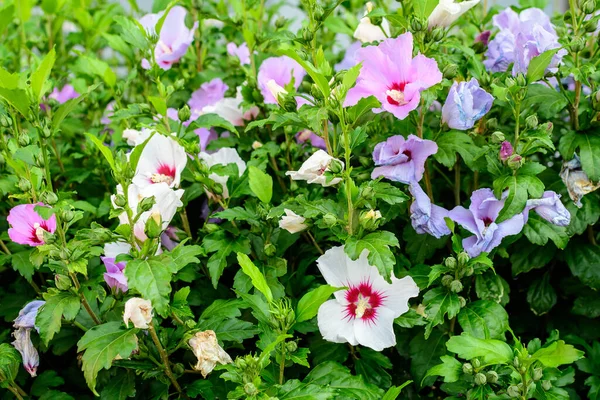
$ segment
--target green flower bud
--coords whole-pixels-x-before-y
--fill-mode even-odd
[[[485,385],[487,383],[487,379],[485,374],[481,373],[477,373],[474,378],[475,383],[480,386],[483,385]]]
[[[517,398],[520,396],[520,392],[519,388],[515,385],[512,385],[507,389],[507,393],[510,398]]]
[[[48,128],[47,126],[40,130],[40,135],[44,138],[49,138],[51,137],[53,132],[52,131],[49,127]]]
[[[323,221],[327,227],[332,227],[337,224],[338,221],[336,216],[330,213],[323,215]]]
[[[588,20],[584,25],[584,30],[588,33],[592,33],[596,31],[597,27],[597,21],[592,20]]]
[[[305,42],[310,42],[314,37],[314,35],[311,29],[307,27],[304,27],[302,30],[302,38],[303,38]]]
[[[497,129],[498,127],[498,122],[496,118],[491,118],[486,121],[486,128],[491,129]]]
[[[586,14],[590,14],[594,13],[596,8],[596,4],[595,0],[586,0],[588,1],[584,1],[581,7],[582,11]]]
[[[476,359],[471,360],[471,363],[475,369],[476,369],[480,368],[481,364],[482,363],[478,360],[480,359],[474,358]]]
[[[517,81],[512,77],[510,76],[506,78],[504,83],[507,88],[511,88],[515,86],[517,83]]]
[[[438,42],[442,40],[444,36],[444,29],[440,28],[434,28],[434,29],[430,31],[431,36],[431,40],[434,42]]]
[[[458,69],[457,65],[455,64],[449,64],[444,67],[443,72],[443,77],[447,79],[452,79],[456,76]]]
[[[124,207],[126,203],[126,200],[123,194],[116,194],[114,198],[114,202],[116,206],[120,207]]]
[[[249,396],[256,396],[259,392],[255,385],[251,382],[249,382],[245,384],[243,388],[244,392]]]
[[[264,245],[264,251],[266,255],[270,257],[276,254],[276,246],[271,243],[268,243]]]
[[[56,287],[60,290],[68,290],[72,285],[72,283],[71,278],[65,275],[57,274],[55,276],[55,283]]]
[[[1,152],[0,154],[0,166],[5,164],[6,161],[4,156]]]
[[[290,95],[287,95],[284,97],[280,95],[280,98],[283,97],[282,101],[280,103],[282,107],[285,111],[292,112],[296,112],[297,110],[297,102],[294,96]]]
[[[542,383],[542,387],[545,391],[549,391],[552,387],[552,385],[551,381],[547,380],[543,380]]]
[[[534,381],[538,381],[542,378],[543,374],[543,369],[539,367],[538,367],[534,369],[533,374],[533,379]]]
[[[40,152],[40,154],[36,154],[34,157],[35,162],[38,167],[43,169],[45,165],[45,161],[43,156]]]
[[[173,372],[177,375],[181,375],[184,373],[185,369],[184,365],[180,363],[176,363],[173,368]]]
[[[527,85],[527,80],[524,74],[523,73],[519,73],[517,76],[516,80],[518,85],[522,87],[528,86]]]
[[[451,256],[452,257],[447,257],[444,262],[445,266],[450,269],[452,270],[456,268],[457,264],[457,262],[456,258]]]
[[[468,363],[464,363],[462,367],[462,370],[464,374],[469,374],[470,376],[473,372],[473,368],[472,364]]]
[[[343,170],[343,166],[341,162],[339,160],[335,159],[331,161],[329,165],[329,170],[334,174],[338,174],[342,172]]]
[[[283,16],[280,16],[275,22],[275,27],[278,29],[280,29],[284,27],[287,21],[286,20]]]
[[[147,221],[145,225],[144,231],[146,235],[150,238],[158,238],[162,231],[162,221],[161,217],[159,213],[153,213]]]
[[[492,142],[497,144],[498,143],[502,143],[504,140],[505,142],[505,136],[502,132],[498,131],[495,131],[492,135]]]
[[[32,185],[31,185],[30,181],[24,178],[20,178],[18,185],[19,189],[24,192],[29,192],[27,191],[31,190]]]
[[[311,87],[310,91],[312,96],[316,99],[323,99],[323,95],[321,91],[316,84],[312,84]]]
[[[30,143],[30,138],[28,134],[27,133],[23,133],[18,136],[18,142],[19,146],[24,147],[29,145]]]
[[[520,364],[520,359],[517,357],[515,357],[513,361],[513,365],[515,368],[519,368]]]
[[[369,200],[370,200],[374,198],[375,192],[372,187],[366,187],[361,191],[361,195],[364,199]]]
[[[52,244],[56,242],[56,235],[50,232],[44,230],[42,234],[43,240],[45,244]]]
[[[369,230],[373,230],[377,229],[382,220],[382,216],[380,211],[376,210],[370,210],[368,211],[362,211],[359,217],[359,222],[361,226],[365,229]]]
[[[4,127],[6,128],[12,126],[12,119],[8,116],[6,114],[2,114],[1,116],[0,114],[0,124]]]
[[[453,280],[450,285],[450,290],[455,293],[459,293],[463,290],[463,286],[460,280]]]
[[[461,267],[466,265],[469,261],[470,260],[470,256],[465,252],[464,251],[460,253],[459,253],[457,257],[458,257],[458,262]]]
[[[532,129],[536,129],[538,125],[538,119],[536,115],[530,115],[525,120],[527,128]]]
[[[497,382],[499,378],[497,372],[493,371],[488,371],[486,374],[486,378],[489,383],[492,384]]]
[[[446,287],[450,287],[450,286],[454,280],[454,277],[451,275],[444,275],[441,280],[442,285]]]
[[[518,154],[514,154],[508,159],[507,164],[511,169],[516,170],[520,168],[523,164],[524,162],[523,158],[519,155]]]
[[[577,37],[579,38],[574,38],[571,42],[569,46],[571,51],[574,52],[578,52],[584,49],[586,44],[585,39],[581,37]]]
[[[178,110],[178,117],[179,121],[184,122],[188,121],[189,120],[191,116],[191,112],[189,106],[186,104]]]
[[[41,199],[45,204],[52,205],[56,204],[58,200],[58,196],[53,192],[49,191],[42,192]]]
[[[461,296],[458,296],[459,304],[460,302],[460,307],[463,308],[466,306],[467,302],[465,298]]]
[[[465,271],[465,275],[468,277],[473,275],[474,271],[474,268],[472,266],[468,266],[470,267],[467,267]]]
[[[155,204],[155,200],[154,196],[150,196],[152,197],[147,197],[141,200],[141,201],[138,205],[138,209],[142,211],[143,212],[149,211],[154,205]]]
[[[286,348],[287,352],[292,353],[293,353],[297,350],[298,346],[296,342],[295,341],[291,341],[286,343]]]
[[[70,256],[70,254],[69,250],[65,248],[61,248],[59,255],[59,257],[63,260],[68,260]]]
[[[318,4],[316,4],[313,11],[313,16],[315,20],[315,21],[319,22],[322,21],[325,13],[323,7]]]
[[[416,32],[414,33],[422,31],[426,26],[419,18],[413,18],[411,21],[410,25],[411,27],[411,31]]]
[[[66,222],[68,222],[72,221],[75,215],[74,211],[70,210],[63,210],[61,213],[61,215],[62,219]]]

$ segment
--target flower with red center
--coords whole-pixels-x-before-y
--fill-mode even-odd
[[[52,215],[46,220],[35,211],[35,206],[44,206],[42,202],[35,204],[23,204],[15,206],[10,211],[6,221],[12,226],[8,230],[9,237],[14,242],[25,245],[36,246],[44,244],[44,232],[54,233],[56,229],[56,216]]]
[[[381,103],[381,107],[372,111],[378,113],[385,111],[392,113],[397,119],[403,119],[407,117],[409,112],[417,108],[420,100],[420,92],[442,81],[442,75],[435,60],[419,54],[413,58],[413,41],[412,34],[408,32],[397,37],[384,40],[379,45],[360,48],[356,54],[355,60],[363,64],[355,86],[348,91],[344,106],[354,106],[360,99],[372,96],[376,97]]]
[[[187,157],[184,148],[177,141],[172,138],[158,134],[154,134],[148,142],[143,150],[138,163],[135,175],[133,179],[133,183],[141,188],[160,183],[167,183],[170,188],[179,186],[181,174],[187,163]]]
[[[348,342],[352,345],[362,345],[378,351],[395,345],[396,341],[393,329],[393,320],[409,310],[408,299],[417,296],[419,292],[418,288],[413,279],[409,277],[398,279],[392,276],[392,283],[386,282],[375,267],[369,264],[367,259],[368,251],[363,251],[358,259],[353,261],[344,253],[344,248],[340,246],[329,249],[317,261],[318,268],[329,285],[336,287],[348,287],[334,293],[335,299],[325,302],[319,309],[317,320],[320,331],[325,340],[338,343]]]

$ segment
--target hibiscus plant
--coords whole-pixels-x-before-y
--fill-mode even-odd
[[[289,1],[241,0],[106,1],[96,0],[7,0],[0,3],[0,216],[0,398],[5,399],[362,399],[600,399],[600,251],[595,225],[600,217],[600,6],[597,0],[521,0],[509,8],[487,0],[311,0]]]

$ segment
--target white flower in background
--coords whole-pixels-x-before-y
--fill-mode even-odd
[[[271,79],[267,81],[266,86],[269,91],[275,100],[279,103],[280,96],[286,96],[288,93],[288,91],[280,85],[273,79]]]
[[[244,126],[246,122],[253,119],[258,115],[259,111],[258,107],[252,106],[249,110],[244,112],[242,106],[243,98],[239,87],[235,98],[228,97],[220,100],[214,104],[206,106],[202,109],[202,113],[213,113],[218,115],[228,121],[235,126]]]
[[[476,5],[482,0],[472,0],[457,2],[454,0],[440,0],[438,4],[428,18],[428,24],[429,28],[438,27],[448,27],[458,19],[462,15]]]
[[[286,230],[290,233],[294,234],[302,231],[308,227],[305,223],[305,218],[299,215],[288,209],[283,209],[286,215],[282,217],[279,223],[279,227]]]
[[[122,134],[123,139],[125,139],[128,145],[132,146],[136,146],[141,144],[150,137],[150,136],[154,131],[148,128],[142,128],[142,130],[140,131],[133,129],[125,129]]]
[[[146,145],[143,150],[138,163],[135,175],[132,182],[141,188],[160,183],[167,183],[169,187],[176,187],[180,185],[181,173],[187,164],[187,156],[183,147],[174,139],[159,134],[155,134]]]
[[[234,148],[225,148],[220,149],[216,152],[211,154],[203,152],[199,153],[199,158],[203,160],[207,165],[209,169],[215,165],[227,165],[233,163],[237,165],[239,176],[242,176],[246,169],[246,163],[241,158]],[[229,193],[227,187],[228,176],[222,176],[215,173],[210,173],[209,178],[215,182],[221,185],[223,190],[222,195],[223,198],[229,198]]]
[[[317,183],[325,187],[334,185],[340,182],[342,178],[336,177],[328,182],[324,173],[329,170],[332,161],[340,162],[343,168],[344,163],[343,162],[332,157],[326,152],[322,150],[318,150],[304,162],[298,171],[287,171],[286,175],[290,176],[294,180],[305,180],[309,183]]]
[[[363,43],[367,43],[384,40],[390,36],[390,29],[388,21],[384,17],[380,26],[372,24],[370,18],[366,16],[374,9],[373,4],[367,1],[365,15],[361,20],[354,33],[354,38],[357,39]]]
[[[399,280],[392,276],[392,283],[387,283],[379,273],[376,267],[369,265],[367,258],[368,251],[364,250],[356,261],[351,260],[345,253],[343,246],[338,246],[330,249],[316,261],[320,271],[328,284],[335,287],[348,287],[348,289],[334,292],[335,299],[327,301],[318,310],[318,326],[325,340],[338,343],[348,342],[352,345],[362,345],[378,351],[395,345],[396,341],[393,328],[394,319],[405,313],[409,310],[408,299],[418,295],[419,290],[412,277],[405,277]]]
[[[208,18],[210,19],[204,19],[203,22],[204,27],[213,27],[219,29],[223,28],[225,24],[221,21],[216,19]]]
[[[104,244],[104,253],[105,257],[115,258],[119,255],[124,254],[129,254],[131,250],[131,244],[124,242],[113,242]]]
[[[24,369],[33,377],[35,378],[39,364],[39,355],[30,338],[31,329],[25,328],[20,328],[13,332],[15,340],[11,343],[16,350],[18,350],[21,355]]]
[[[135,297],[130,299],[126,302],[123,317],[123,319],[127,327],[129,327],[129,322],[132,322],[135,328],[148,329],[150,323],[151,323],[153,315],[153,308],[151,302],[142,298]]]
[[[195,369],[201,372],[204,378],[214,369],[217,364],[227,364],[233,362],[231,358],[221,347],[218,343],[215,332],[211,330],[201,332],[197,332],[188,342],[195,356],[197,357],[198,361],[194,368]]]

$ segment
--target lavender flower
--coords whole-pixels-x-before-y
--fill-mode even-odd
[[[188,104],[192,110],[196,110],[201,111],[204,107],[214,105],[225,97],[225,92],[230,88],[219,78],[215,78],[210,81],[203,83],[200,88],[193,92],[189,101]]]
[[[54,88],[50,95],[48,97],[55,100],[60,104],[64,103],[71,99],[79,97],[79,94],[72,85],[66,84],[59,90],[58,88]]]
[[[475,257],[484,252],[489,252],[499,245],[504,237],[517,234],[522,230],[525,222],[523,214],[520,213],[500,223],[496,223],[496,220],[505,203],[504,199],[498,200],[494,195],[492,190],[485,188],[473,192],[469,209],[458,206],[449,212],[449,217],[474,235],[463,239],[462,245],[471,257]]]
[[[39,333],[39,327],[35,326],[35,322],[39,308],[46,303],[45,301],[39,300],[34,300],[25,305],[19,312],[18,317],[14,321],[13,326],[16,328],[21,328],[30,329],[35,328]]]
[[[558,226],[569,226],[571,217],[570,212],[569,212],[560,200],[561,196],[553,191],[545,191],[541,199],[531,199],[527,201],[524,215],[526,223],[528,218],[528,211],[533,210],[544,219]]]
[[[116,262],[115,258],[109,257],[100,257],[105,266],[107,272],[103,276],[105,281],[112,290],[116,291],[127,292],[128,286],[127,279],[124,274],[124,270],[126,266],[126,263],[122,261],[120,262]]]
[[[499,153],[499,157],[501,161],[506,161],[512,155],[514,151],[513,147],[511,143],[507,141],[503,141],[501,145],[501,148]]]
[[[258,86],[264,98],[265,104],[277,104],[277,98],[272,94],[272,90],[269,89],[269,85],[275,84],[281,87],[285,87],[293,81],[293,87],[297,90],[307,72],[294,60],[286,56],[268,58],[264,60],[259,69],[257,78],[258,82]]]
[[[494,97],[481,88],[477,79],[474,78],[467,82],[453,83],[448,96],[442,108],[442,119],[451,129],[465,130],[473,128],[475,122],[482,118],[490,109],[493,103]]]
[[[373,159],[377,167],[372,171],[371,178],[373,179],[382,176],[393,181],[401,182],[407,184],[420,181],[424,173],[426,159],[431,155],[436,153],[438,148],[436,143],[432,141],[421,139],[414,135],[409,135],[407,139],[400,135],[389,137],[385,142],[378,143],[373,152]]]
[[[239,60],[241,65],[246,65],[250,64],[250,52],[248,47],[246,43],[244,43],[239,46],[232,42],[227,44],[227,53],[232,56],[237,57]]]
[[[414,199],[410,207],[412,225],[416,232],[420,234],[428,234],[438,238],[450,234],[450,230],[447,225],[444,218],[448,216],[449,211],[442,207],[432,204],[430,199],[417,182],[410,184],[409,189]]]

